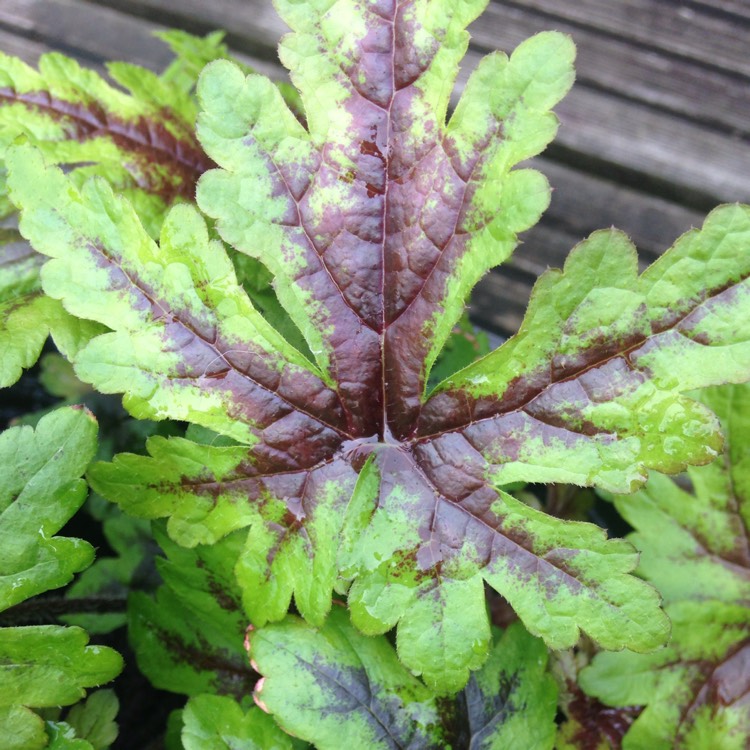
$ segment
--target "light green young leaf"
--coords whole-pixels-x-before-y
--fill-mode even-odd
[[[114,691],[110,690],[98,690],[89,695],[85,701],[72,707],[66,717],[66,723],[74,729],[76,737],[84,739],[92,746],[93,750],[107,750],[117,737],[118,733],[118,727],[115,721],[119,708],[119,702]]]
[[[213,695],[198,695],[189,699],[183,712],[184,725],[181,736],[184,750],[259,750],[294,750],[298,745],[275,724],[273,718],[256,707],[245,710],[233,699],[229,697]]]
[[[362,636],[351,626],[346,611],[335,606],[322,629],[314,630],[298,618],[290,616],[282,622],[252,632],[249,637],[250,653],[253,663],[264,678],[256,687],[255,696],[260,706],[274,716],[282,728],[311,743],[320,750],[340,750],[343,737],[348,746],[376,750],[409,747],[442,748],[443,731],[433,695],[400,664],[394,651],[385,639]]]
[[[159,32],[155,35],[168,45],[176,57],[163,72],[160,77],[163,82],[189,94],[194,88],[202,69],[209,63],[215,60],[232,58],[226,45],[223,41],[226,32],[220,31],[214,31],[202,37],[196,36],[180,29],[170,29],[166,31]],[[250,68],[243,66],[248,74],[252,72]],[[235,64],[242,65],[235,60]]]
[[[656,750],[679,747],[701,750],[745,748],[750,737],[750,669],[750,544],[748,536],[750,521],[750,385],[710,389],[699,397],[720,416],[726,441],[723,454],[714,464],[688,469],[694,495],[667,477],[654,475],[642,491],[615,501],[619,511],[637,531],[629,537],[641,552],[640,573],[655,584],[663,596],[673,627],[669,646],[648,656],[628,653],[601,653],[580,676],[585,690],[612,705],[647,705],[625,738],[624,749],[635,750],[646,747]]]
[[[0,228],[0,387],[7,387],[17,381],[24,369],[34,365],[50,332],[62,351],[73,353],[83,341],[101,331],[100,327],[85,321],[80,321],[69,315],[58,301],[45,297],[42,291],[39,274],[44,258],[33,251],[15,230]]]

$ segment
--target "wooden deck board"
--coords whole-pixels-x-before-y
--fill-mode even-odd
[[[480,21],[472,26],[473,41],[461,73],[456,95],[481,56],[491,49],[511,50],[523,39],[540,30],[556,28],[571,34],[579,47],[578,84],[558,109],[561,125],[558,139],[546,155],[533,161],[554,187],[552,203],[540,225],[526,234],[516,254],[502,271],[490,274],[477,288],[472,309],[477,321],[507,334],[517,328],[534,278],[549,266],[561,266],[571,246],[595,229],[615,224],[635,239],[644,261],[651,261],[681,233],[701,222],[706,209],[724,200],[750,200],[750,58],[746,54],[750,40],[750,8],[745,0],[582,0],[572,3],[557,0],[493,2]],[[233,51],[262,72],[276,77],[285,75],[275,56],[276,44],[285,27],[268,0],[35,0],[0,0],[0,49],[32,62],[46,49],[59,49],[97,68],[107,59],[124,59],[158,70],[167,64],[171,54],[152,32],[170,26],[200,33],[226,27]]]

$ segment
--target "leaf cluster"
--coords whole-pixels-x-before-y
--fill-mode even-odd
[[[574,46],[567,36],[545,31],[510,54],[489,54],[473,72],[453,113],[448,112],[450,92],[469,38],[466,29],[487,0],[411,0],[404,4],[276,0],[291,31],[279,49],[294,86],[276,85],[229,58],[220,36],[163,35],[178,57],[161,76],[121,62],[108,67],[115,86],[61,55],[44,56],[37,71],[10,57],[0,57],[0,147],[3,212],[20,211],[19,227],[0,234],[0,385],[10,385],[36,361],[49,334],[71,367],[47,359],[47,379],[60,397],[119,396],[127,412],[97,447],[91,413],[68,405],[0,436],[0,457],[10,469],[0,485],[0,608],[12,613],[26,600],[67,584],[94,561],[91,544],[55,535],[86,500],[85,472],[94,494],[88,504],[116,556],[102,558],[67,589],[70,603],[91,596],[128,594],[127,615],[89,613],[68,624],[0,628],[0,670],[13,671],[0,694],[0,734],[31,748],[106,748],[114,740],[115,696],[102,690],[62,715],[51,707],[74,703],[122,667],[114,651],[86,640],[125,624],[139,667],[155,687],[188,696],[185,708],[171,715],[165,741],[170,748],[340,748],[343,732],[354,748],[550,748],[623,747],[742,748],[750,736],[747,672],[750,466],[744,436],[750,424],[750,239],[750,206],[720,206],[640,275],[634,245],[618,230],[597,232],[574,248],[564,266],[539,277],[519,333],[493,351],[464,315],[470,290],[485,272],[505,261],[550,201],[547,180],[524,162],[544,149],[558,128],[552,109],[573,83]],[[556,516],[528,492],[545,484],[592,488],[611,500],[636,533],[624,540],[589,522]],[[494,599],[519,619],[501,631],[492,624],[488,603]],[[625,728],[610,732],[605,719],[617,715]],[[665,477],[687,469],[686,481]]]

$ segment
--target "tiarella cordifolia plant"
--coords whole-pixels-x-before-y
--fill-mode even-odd
[[[104,394],[124,394],[125,408],[138,419],[189,422],[186,436],[151,436],[147,456],[125,453],[89,468],[89,484],[132,517],[154,519],[162,584],[155,596],[133,594],[127,620],[139,664],[155,685],[191,696],[169,733],[175,748],[225,748],[238,737],[249,747],[340,747],[343,730],[354,748],[551,748],[610,740],[595,718],[577,711],[583,689],[615,706],[649,705],[625,738],[631,747],[669,747],[676,741],[741,748],[748,737],[747,686],[735,688],[748,652],[747,539],[743,460],[693,472],[697,500],[658,477],[617,507],[641,532],[632,540],[644,553],[639,576],[637,548],[591,524],[554,518],[509,492],[520,483],[567,483],[619,494],[638,490],[651,470],[673,473],[712,460],[723,450],[719,422],[707,406],[684,392],[750,378],[750,208],[720,207],[640,276],[630,240],[615,230],[596,233],[574,249],[564,267],[541,276],[519,334],[465,368],[460,325],[468,293],[486,270],[503,262],[547,206],[550,187],[537,171],[516,166],[546,147],[558,125],[550,110],[572,85],[573,43],[564,35],[543,32],[507,56],[491,54],[475,70],[449,119],[448,97],[469,38],[465,30],[487,0],[276,1],[291,30],[279,50],[300,96],[226,60],[211,62],[198,80],[197,141],[192,86],[201,63],[226,55],[217,38],[169,37],[181,57],[162,77],[122,64],[110,70],[127,95],[58,55],[42,60],[39,74],[9,57],[0,71],[0,145],[5,151],[10,196],[33,252],[11,235],[2,265],[5,348],[0,376],[7,385],[34,362],[49,331],[81,380]],[[721,593],[671,578],[674,554],[692,560],[700,542],[708,566],[718,556],[734,567]],[[601,654],[577,677],[582,655],[559,659],[565,721],[556,740],[557,683],[547,671],[548,650],[573,648],[583,633],[599,649],[630,649],[622,654]],[[503,595],[521,619],[502,633],[489,627],[484,585]],[[56,413],[23,439],[55,446],[54,419],[91,420],[81,411]],[[725,623],[730,634],[703,648],[690,630],[695,615],[704,624]],[[44,702],[15,693],[5,713],[31,722]],[[661,551],[643,534],[657,513],[676,526]],[[66,583],[90,558],[35,584],[31,594]],[[121,533],[117,544],[121,587],[133,573]],[[113,676],[113,663],[86,681],[62,672],[79,690]],[[733,426],[726,394],[704,397]],[[78,478],[91,455],[82,452],[68,468]],[[34,748],[61,734],[53,720]],[[10,490],[6,506],[31,514]],[[641,685],[625,675],[649,674]],[[384,635],[395,627],[395,648]]]

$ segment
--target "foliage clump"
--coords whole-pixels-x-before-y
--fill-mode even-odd
[[[745,457],[735,440],[750,401],[744,386],[689,395],[695,389],[750,381],[750,207],[720,206],[640,275],[633,244],[618,230],[597,232],[574,248],[563,268],[540,276],[518,335],[487,353],[464,318],[468,294],[483,273],[506,260],[549,203],[548,181],[521,163],[543,150],[558,129],[552,109],[573,83],[574,44],[558,32],[539,33],[508,56],[494,52],[478,65],[449,117],[449,95],[469,39],[465,29],[487,0],[412,0],[404,4],[277,0],[278,10],[292,29],[279,50],[296,89],[275,84],[228,59],[219,37],[167,36],[179,57],[161,77],[122,63],[109,68],[122,92],[58,54],[42,59],[38,73],[11,58],[0,59],[0,147],[8,173],[5,211],[20,210],[19,233],[7,232],[0,268],[3,355],[0,382],[10,384],[35,361],[48,332],[74,369],[70,395],[120,394],[130,416],[151,422],[144,452],[124,414],[117,415],[121,431],[88,469],[93,507],[119,556],[99,563],[84,578],[86,591],[131,589],[127,626],[141,669],[156,686],[190,696],[166,733],[173,747],[195,748],[340,746],[342,728],[363,747],[574,747],[592,727],[581,723],[548,668],[550,653],[586,643],[599,653],[572,684],[617,707],[647,706],[626,735],[625,747],[741,745],[748,738],[747,687],[737,683],[747,648]],[[48,556],[53,565],[24,578],[8,605],[63,584],[92,561],[91,547],[75,542],[80,557],[58,554],[70,540],[47,540],[83,502],[86,489],[75,479],[74,503],[41,539],[19,533],[4,511],[0,531],[24,546],[2,574],[18,576],[30,554]],[[607,493],[635,493],[614,502],[638,533],[625,541],[590,523],[554,517],[518,489],[562,482]],[[111,741],[111,699],[99,728],[78,707],[42,727],[44,699],[12,697],[5,720],[34,722],[36,747],[106,747]],[[66,408],[3,438],[9,446],[37,435],[36,461],[60,461],[78,479],[94,455],[93,438],[71,458],[57,443],[67,422],[92,431],[87,412]],[[82,689],[114,677],[120,662],[76,626],[48,628],[38,636],[69,638],[104,661],[56,703],[74,703]],[[501,631],[490,626],[486,587],[502,596],[520,620]],[[139,562],[127,556],[124,538],[139,539],[151,583],[139,586]],[[661,475],[714,460],[690,472],[695,498]],[[104,633],[122,621],[86,619],[91,630]],[[154,562],[144,522],[165,555]],[[559,735],[555,718],[559,700],[568,715]]]

